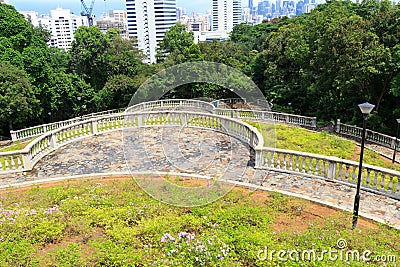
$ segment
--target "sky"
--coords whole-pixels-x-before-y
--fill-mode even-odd
[[[9,4],[14,5],[17,10],[32,10],[36,11],[40,14],[50,14],[50,10],[58,7],[59,6],[65,9],[70,9],[72,13],[77,14],[81,13],[81,4],[80,0],[9,0]],[[191,11],[195,11],[197,13],[206,13],[206,11],[212,8],[212,0],[177,0],[177,7],[182,7],[186,8],[188,14],[191,14]],[[125,0],[96,0],[94,5],[93,12],[97,18],[100,16],[106,11],[114,9],[125,10]],[[86,5],[89,6],[92,0],[85,0]]]

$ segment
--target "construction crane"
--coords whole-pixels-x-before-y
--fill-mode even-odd
[[[92,26],[93,26],[93,17],[92,13],[95,0],[92,0],[90,6],[90,8],[89,9],[84,1],[85,0],[81,0],[82,8],[81,16],[86,16],[88,19],[89,27]]]

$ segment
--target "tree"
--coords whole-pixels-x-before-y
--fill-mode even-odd
[[[110,42],[103,33],[101,33],[99,27],[92,27],[80,26],[74,35],[74,40],[72,43],[72,47],[69,51],[70,61],[70,69],[74,72],[81,76],[96,90],[100,90],[104,85],[107,79],[107,70],[104,64],[102,64],[101,58],[105,51],[107,51],[110,45]]]
[[[166,55],[175,53],[175,55],[180,53],[194,44],[194,36],[193,32],[188,32],[185,26],[180,23],[178,23],[171,27],[165,34],[163,40],[159,44],[159,48],[157,52],[157,58],[160,62],[164,60]]]
[[[33,88],[29,81],[25,72],[7,62],[0,62],[0,121],[3,123],[7,123],[9,130],[12,130],[14,124],[22,124],[41,113],[41,110],[39,106],[39,102],[36,98]]]

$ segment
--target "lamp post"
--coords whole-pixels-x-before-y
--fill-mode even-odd
[[[361,147],[359,165],[358,172],[357,189],[354,204],[353,216],[352,225],[352,229],[356,228],[357,226],[359,207],[360,197],[360,190],[362,175],[362,169],[363,155],[365,142],[366,124],[368,116],[372,110],[372,109],[376,106],[367,102],[366,103],[360,104],[358,105],[363,115],[363,129],[362,134]]]
[[[81,98],[82,100],[81,96],[78,96],[77,98],[79,105],[78,110],[78,114],[76,115],[80,116],[81,110]]]
[[[397,121],[397,128],[395,142],[394,146],[394,150],[392,162],[394,165],[396,156],[397,144],[399,132],[400,118],[395,120]]]

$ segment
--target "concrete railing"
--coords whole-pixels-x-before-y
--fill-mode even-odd
[[[30,171],[39,160],[52,151],[71,142],[101,133],[123,129],[127,127],[183,126],[212,129],[232,136],[249,145],[255,152],[255,168],[265,169],[302,175],[355,185],[358,173],[358,162],[343,160],[339,158],[293,151],[263,147],[265,142],[257,129],[237,119],[210,113],[200,113],[184,111],[162,111],[154,111],[122,113],[107,115],[77,122],[46,133],[38,137],[22,150],[18,151],[0,153],[0,174],[25,171]],[[365,164],[362,171],[362,188],[400,200],[400,172]]]
[[[174,126],[185,126],[212,129],[232,136],[247,144],[255,150],[260,150],[263,146],[263,138],[256,128],[238,120],[208,113],[199,113],[183,111],[147,111],[144,113],[121,113],[99,117],[81,121],[65,126],[44,134],[35,139],[22,150],[0,153],[0,174],[26,171],[30,171],[39,160],[52,151],[73,141],[98,134],[122,129],[126,127]]]
[[[129,107],[126,109],[115,109],[86,115],[68,120],[36,126],[11,132],[12,141],[23,140],[36,137],[46,133],[78,122],[82,120],[88,120],[92,118],[100,117],[105,115],[116,114],[120,113],[124,111],[129,112],[135,112],[157,110],[171,110],[171,108],[174,110],[205,111],[205,112],[214,113],[219,115],[244,119],[248,119],[253,118],[259,120],[272,121],[282,123],[287,123],[300,126],[311,127],[315,127],[316,123],[316,117],[307,117],[289,114],[275,112],[252,110],[226,109],[221,109],[217,108],[211,103],[199,100],[189,99],[171,99],[169,100],[161,100],[145,102]],[[237,99],[227,99],[238,102],[240,101]]]
[[[261,169],[266,169],[294,174],[304,175],[314,178],[320,178],[338,182],[346,183],[355,186],[357,182],[358,172],[358,162],[340,159],[339,158],[287,150],[271,148],[264,148],[256,152],[256,168]],[[364,190],[370,191],[381,194],[400,200],[400,172],[365,164],[363,164],[361,183]]]
[[[126,109],[112,109],[114,110],[109,110],[85,115],[67,120],[46,124],[44,124],[23,129],[14,131],[10,131],[12,141],[23,140],[36,137],[46,133],[63,127],[69,125],[73,124],[82,120],[87,120],[96,117],[112,114],[121,113]]]
[[[276,122],[281,123],[291,124],[304,127],[308,127],[315,128],[316,126],[316,117],[308,117],[290,114],[266,111],[251,110],[235,109],[217,109],[216,114],[224,116],[233,117],[231,118],[250,119],[264,121]]]
[[[366,132],[366,141],[369,142],[380,145],[384,147],[389,148],[394,150],[396,148],[394,147],[400,148],[400,139],[398,140],[396,145],[396,138],[377,132],[372,131],[367,129]],[[362,128],[355,126],[344,124],[339,121],[341,120],[337,120],[337,122],[335,130],[336,133],[352,137],[355,137],[361,139],[362,137]]]
[[[187,110],[188,109],[195,109],[192,111],[204,111],[214,113],[214,106],[210,103],[204,101],[191,99],[170,99],[166,100],[159,100],[140,103],[126,108],[126,112],[138,112],[146,110],[148,111],[155,110],[159,110],[163,108],[170,110],[179,110],[183,109]]]

